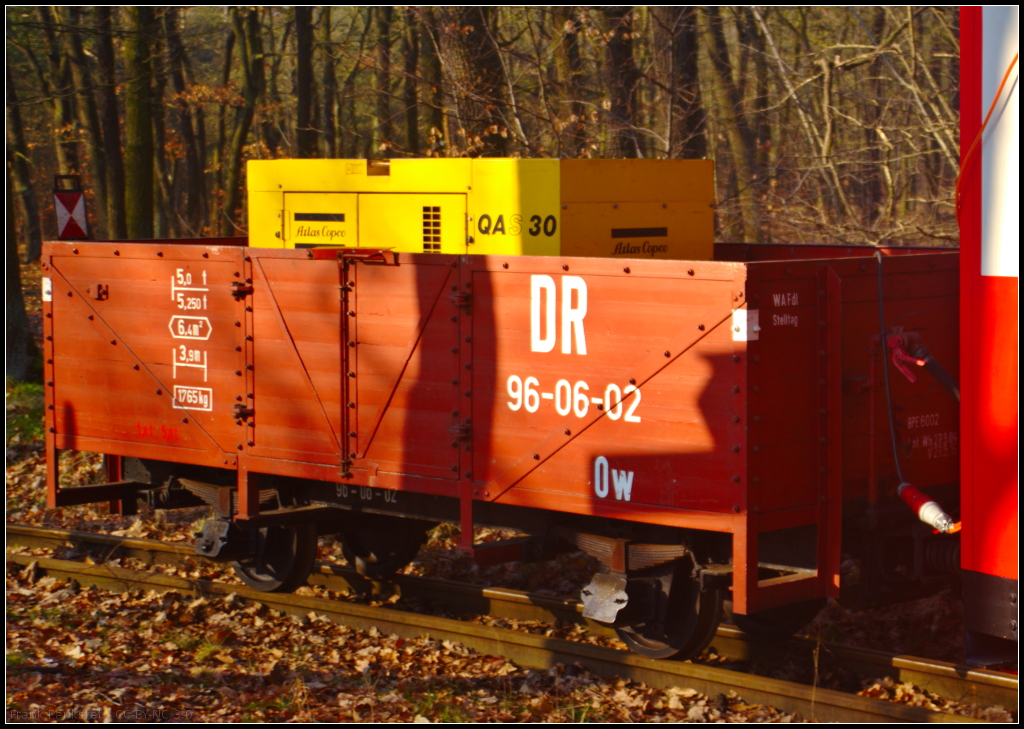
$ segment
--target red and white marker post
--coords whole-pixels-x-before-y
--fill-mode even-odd
[[[54,180],[54,204],[59,240],[82,240],[88,238],[88,225],[85,206],[84,192],[81,188],[79,175],[55,175]]]

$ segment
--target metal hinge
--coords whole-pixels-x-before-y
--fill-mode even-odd
[[[470,292],[466,291],[460,291],[449,296],[449,300],[456,306],[460,308],[465,308],[467,309],[471,307],[472,296]]]
[[[231,294],[237,298],[252,294],[254,289],[252,284],[239,281],[233,281],[231,284]]]
[[[254,407],[248,407],[242,404],[234,404],[232,408],[233,417],[238,418],[246,418],[254,416]]]
[[[467,422],[468,423],[460,423],[453,426],[449,429],[453,436],[457,440],[469,440],[471,433],[471,424]]]

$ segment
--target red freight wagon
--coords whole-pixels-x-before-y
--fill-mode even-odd
[[[953,390],[958,372],[958,254],[852,247],[718,246],[715,262],[397,254],[385,251],[256,249],[231,239],[191,242],[47,243],[44,254],[49,503],[55,507],[105,500],[128,512],[142,496],[159,508],[208,503],[219,513],[197,540],[197,553],[233,563],[247,584],[273,591],[302,585],[316,555],[317,535],[339,534],[349,558],[365,575],[382,576],[413,559],[428,526],[444,519],[462,523],[463,547],[483,563],[547,558],[560,551],[582,548],[606,567],[582,592],[587,616],[614,625],[633,648],[649,655],[693,654],[710,641],[725,599],[749,630],[792,630],[830,595],[882,602],[933,588],[956,560],[957,538],[934,534],[897,500],[896,448],[903,477],[956,513],[958,402],[918,365],[926,362]],[[109,485],[62,489],[56,481],[57,448],[108,453]],[[531,537],[474,546],[473,523],[515,527]],[[859,568],[839,579],[842,554]],[[884,341],[880,338],[879,293],[884,299]]]

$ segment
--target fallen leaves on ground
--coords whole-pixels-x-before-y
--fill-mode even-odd
[[[709,697],[687,688],[654,689],[625,680],[599,678],[577,666],[558,666],[546,671],[524,669],[503,658],[478,654],[457,643],[421,637],[412,640],[339,626],[314,613],[295,618],[233,598],[193,598],[182,594],[129,591],[120,594],[34,575],[9,562],[6,585],[8,607],[7,682],[7,718],[29,720],[71,718],[103,720],[280,721],[375,721],[379,722],[502,721],[734,722],[798,720],[769,707],[747,704],[736,694]],[[58,711],[78,713],[56,717]]]
[[[999,706],[983,708],[946,699],[926,690],[921,689],[909,683],[900,683],[890,677],[886,677],[869,682],[859,695],[927,709],[935,711],[960,715],[993,722],[1017,722],[1014,714]]]

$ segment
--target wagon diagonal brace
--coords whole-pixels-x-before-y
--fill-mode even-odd
[[[448,286],[451,278],[451,270],[438,288],[437,293],[430,307],[423,312],[417,325],[416,332],[404,355],[404,360],[402,365],[389,383],[386,390],[388,394],[387,398],[380,406],[372,421],[372,426],[362,449],[363,455],[367,452],[393,399],[413,357],[441,297]]]
[[[489,501],[496,501],[524,478],[587,430],[606,414],[604,410],[596,410],[594,415],[588,416],[583,425],[569,429],[561,426],[553,431],[525,455],[495,479],[480,489],[482,493],[490,492]],[[638,390],[663,370],[669,366],[718,327],[731,321],[734,308],[731,301],[725,308],[725,315],[716,307],[710,307],[704,312],[703,321],[710,321],[711,325],[703,324],[693,332],[682,334],[668,343],[668,358],[659,353],[652,354],[627,376],[636,380]],[[735,308],[746,308],[744,304]]]
[[[279,324],[286,335],[289,344],[298,362],[304,377],[307,383],[314,394],[318,406],[327,424],[327,428],[340,455],[343,450],[328,416],[321,397],[314,384],[304,361],[297,347],[293,335],[286,322],[282,313],[270,280],[265,271],[261,259],[257,257],[260,273],[266,283],[267,292],[270,298],[273,310]]]

